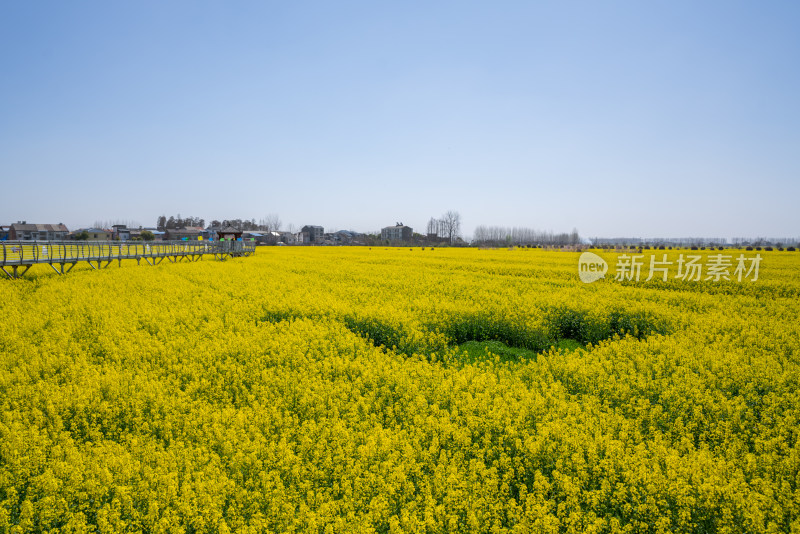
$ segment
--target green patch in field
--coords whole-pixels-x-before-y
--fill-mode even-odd
[[[548,351],[554,339],[545,331],[533,328],[519,322],[509,321],[504,315],[487,312],[479,312],[466,314],[453,314],[442,324],[437,325],[436,329],[441,332],[454,344],[458,345],[472,341],[482,342],[497,341],[507,346],[534,352]]]
[[[669,334],[671,329],[667,321],[643,312],[635,312],[619,309],[597,313],[565,306],[557,306],[542,310],[544,322],[537,325],[511,319],[501,313],[489,311],[451,314],[442,321],[428,327],[443,334],[452,345],[460,345],[472,341],[480,342],[497,341],[507,346],[538,353],[548,352],[552,347],[558,348],[562,340],[569,340],[581,347],[607,340],[629,336],[642,340],[653,334]],[[575,345],[569,345],[564,347],[574,351]]]
[[[494,359],[496,355],[503,362],[515,362],[530,359],[535,359],[537,355],[543,351],[537,351],[521,348],[512,347],[500,341],[490,340],[488,341],[468,341],[458,345],[459,352],[462,354],[462,361],[465,363],[472,363],[489,359]],[[562,339],[553,344],[551,348],[562,350],[572,351],[580,349],[585,350],[586,346],[573,339]]]
[[[665,321],[658,318],[642,312],[631,312],[617,309],[604,314],[593,314],[588,311],[559,306],[550,309],[546,314],[546,321],[549,325],[549,337],[553,339],[572,339],[584,344],[596,344],[602,341],[612,339],[616,336],[622,337],[629,336],[642,340],[653,334],[668,334],[670,329]]]
[[[580,342],[576,340],[572,339],[561,339],[552,347],[559,350],[575,351],[574,350],[582,349],[585,350],[586,346]]]

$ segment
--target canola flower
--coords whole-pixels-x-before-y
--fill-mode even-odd
[[[1,532],[800,532],[800,469],[798,361],[800,357],[800,253],[764,252],[758,281],[606,280],[584,285],[577,277],[578,253],[531,250],[494,250],[274,247],[245,259],[91,270],[78,268],[62,278],[36,266],[30,279],[0,283],[0,523]],[[498,342],[525,350],[527,356],[509,360],[487,350],[484,358],[467,359],[457,345],[469,341]],[[574,339],[586,348],[551,349],[560,339]]]

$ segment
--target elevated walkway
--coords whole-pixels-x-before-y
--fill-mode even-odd
[[[25,274],[33,264],[48,264],[58,274],[67,274],[77,263],[87,262],[95,269],[101,269],[116,261],[121,265],[122,259],[132,259],[140,263],[143,259],[150,265],[156,265],[166,259],[171,262],[186,261],[200,261],[204,255],[212,255],[220,261],[230,257],[248,256],[255,252],[255,241],[246,241],[223,240],[219,241],[129,241],[121,242],[105,241],[0,241],[0,269],[10,278],[18,278]]]

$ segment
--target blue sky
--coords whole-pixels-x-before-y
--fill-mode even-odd
[[[460,212],[466,236],[478,224],[533,227],[542,230],[569,231],[576,226],[583,236],[800,236],[800,4],[793,2],[317,2],[0,2],[0,222],[63,222],[72,227],[91,225],[96,220],[129,220],[152,226],[160,214],[217,218],[256,218],[276,212],[285,223],[367,231],[401,221],[423,231],[427,219],[452,209]]]

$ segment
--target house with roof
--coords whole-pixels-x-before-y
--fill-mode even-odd
[[[192,226],[179,229],[167,229],[165,233],[167,240],[198,240],[202,238],[205,231],[202,227],[190,227]]]
[[[129,229],[130,237],[131,240],[143,240],[142,233],[146,231],[151,233],[155,241],[161,241],[165,240],[165,232],[157,229],[158,228],[147,227],[143,228],[141,227],[137,229]]]
[[[385,241],[410,242],[413,236],[413,228],[406,226],[401,222],[397,222],[395,226],[384,227],[381,231],[381,239]]]
[[[340,245],[347,245],[354,244],[358,238],[361,234],[354,231],[348,230],[340,230],[331,234],[330,235],[330,240],[333,244]]]
[[[305,225],[299,234],[299,241],[303,244],[323,244],[324,240],[324,229],[322,226],[310,225]]]
[[[112,239],[113,231],[104,229],[94,228],[87,228],[85,229],[79,229],[72,232],[71,237],[74,239],[84,239],[81,236],[85,234],[85,240],[90,241],[108,241]]]
[[[297,244],[297,234],[292,232],[286,231],[279,231],[278,234],[279,234],[278,238],[277,243],[287,245],[293,245]]]
[[[29,224],[25,221],[21,221],[10,225],[9,234],[9,240],[22,240],[29,241],[36,240],[51,241],[68,239],[69,231],[65,225],[61,223],[55,224]]]
[[[237,240],[241,239],[243,234],[242,230],[237,229],[231,225],[217,229],[216,233],[218,239],[233,240]]]
[[[127,225],[121,224],[112,225],[112,239],[122,241],[127,241],[131,239],[131,230],[127,228]]]
[[[243,233],[243,237],[246,241],[251,239],[260,245],[276,245],[279,241],[280,233],[275,231],[248,231]]]

